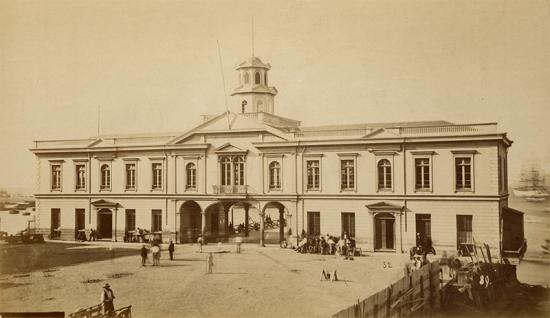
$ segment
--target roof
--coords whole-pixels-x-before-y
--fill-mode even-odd
[[[438,121],[422,121],[400,122],[374,123],[351,124],[337,125],[326,125],[318,126],[302,127],[301,130],[304,131],[323,131],[340,130],[357,129],[380,128],[410,127],[417,127],[440,126],[444,126],[455,125],[447,121],[440,120]]]
[[[234,94],[253,93],[264,93],[268,94],[275,95],[279,92],[277,90],[275,87],[271,87],[260,85],[259,86],[247,87],[241,85],[241,86],[235,88],[231,94],[231,96],[236,95]]]
[[[268,70],[272,67],[271,66],[268,62],[267,64],[262,62],[259,57],[254,56],[250,56],[249,58],[237,65],[236,69],[247,68],[263,68]]]

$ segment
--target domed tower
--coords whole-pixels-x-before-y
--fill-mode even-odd
[[[243,112],[264,112],[274,114],[274,97],[277,93],[276,88],[268,86],[268,72],[272,65],[263,63],[258,57],[252,56],[240,64],[236,68],[239,74],[239,85],[231,94],[231,96],[237,96],[240,100]]]

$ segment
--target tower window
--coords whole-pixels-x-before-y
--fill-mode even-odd
[[[259,112],[263,112],[265,111],[263,102],[261,100],[257,102],[257,111]]]
[[[261,77],[259,72],[256,72],[255,75],[255,84],[260,84],[261,80]]]
[[[249,76],[248,72],[245,72],[244,77],[244,82],[245,84],[249,84],[250,80],[250,76]]]
[[[267,87],[268,84],[267,71],[264,75],[264,85],[266,85]]]

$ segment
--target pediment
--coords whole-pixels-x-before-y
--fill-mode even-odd
[[[401,205],[398,205],[383,201],[380,201],[375,203],[366,205],[367,208],[373,211],[388,211],[388,212],[392,211],[396,212],[400,211],[405,207]]]
[[[283,140],[289,140],[282,131],[251,118],[246,117],[241,114],[229,113],[223,113],[212,118],[181,135],[172,139],[168,144],[180,144],[185,142],[190,139],[196,138],[197,135],[226,135],[248,133],[259,133],[264,132]]]
[[[379,128],[363,136],[362,138],[374,139],[393,138],[399,137],[399,135],[388,130],[384,128]]]
[[[244,154],[248,151],[243,149],[242,149],[229,143],[226,143],[217,148],[216,148],[214,152],[218,154]]]

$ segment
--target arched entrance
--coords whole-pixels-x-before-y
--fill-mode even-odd
[[[202,224],[201,207],[194,201],[185,201],[180,208],[180,230],[179,243],[191,243],[196,241],[202,230]]]
[[[98,210],[98,219],[97,221],[98,227],[97,231],[98,239],[111,239],[112,237],[113,219],[113,214],[112,210],[105,208]]]
[[[268,202],[264,207],[263,211],[264,213],[264,227],[265,235],[264,239],[265,243],[277,244],[281,244],[285,239],[285,226],[286,228],[285,209],[286,209],[284,205],[278,202]]]
[[[375,250],[383,251],[386,250],[395,250],[395,216],[390,213],[377,213],[374,218],[375,220],[375,232],[374,230],[375,238]]]

